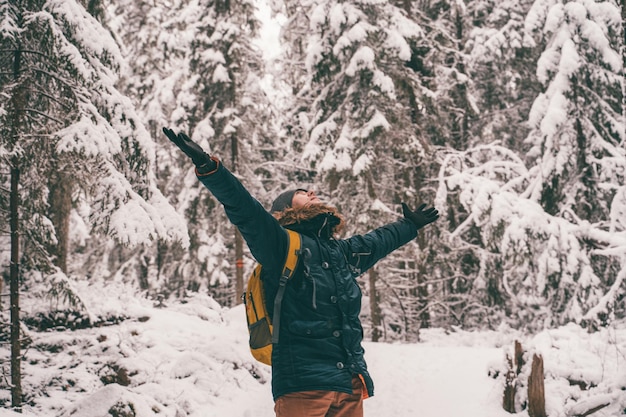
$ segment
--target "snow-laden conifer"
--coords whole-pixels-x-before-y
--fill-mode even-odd
[[[88,227],[87,234],[101,233],[125,245],[144,244],[162,239],[186,243],[188,239],[181,218],[167,202],[157,187],[152,168],[155,162],[154,143],[138,117],[132,104],[117,88],[118,76],[124,65],[124,60],[111,34],[77,2],[50,0],[37,2],[1,1],[0,7],[3,11],[0,24],[1,62],[0,88],[6,100],[2,100],[1,123],[2,158],[6,165],[21,170],[20,215],[24,231],[24,267],[42,269],[54,267],[66,273],[70,231],[69,225],[70,216],[77,214]],[[79,206],[83,208],[79,211],[72,210]]]
[[[624,213],[624,173],[626,165],[624,116],[622,112],[623,71],[619,57],[621,26],[617,5],[610,1],[596,3],[583,1],[557,2],[535,1],[526,16],[522,47],[540,47],[543,51],[537,65],[537,79],[543,86],[528,115],[530,130],[526,140],[530,147],[528,154],[506,148],[496,141],[450,155],[441,167],[439,204],[444,207],[451,191],[459,192],[459,200],[468,216],[453,228],[452,239],[460,238],[475,251],[481,264],[475,289],[484,288],[487,295],[497,294],[508,315],[518,324],[534,328],[574,321],[594,325],[609,323],[616,309],[622,309],[626,235],[616,213]]]
[[[140,281],[145,280],[151,292],[174,293],[181,296],[188,290],[209,290],[221,301],[228,304],[238,299],[233,286],[237,275],[236,260],[243,257],[241,241],[226,218],[222,209],[195,177],[192,164],[160,131],[165,126],[186,133],[207,151],[221,159],[226,167],[240,176],[252,193],[264,202],[268,202],[267,192],[276,186],[265,163],[276,158],[274,117],[261,80],[264,66],[263,58],[254,41],[258,35],[259,23],[253,1],[223,2],[186,0],[148,2],[120,1],[113,10],[115,18],[112,22],[119,31],[130,68],[125,86],[138,107],[138,111],[157,141],[157,174],[160,187],[180,212],[185,214],[191,239],[189,252],[173,246],[159,248],[158,253],[132,255],[137,266],[142,258],[149,259],[148,268],[152,273],[139,272]],[[236,255],[232,247],[239,248]]]

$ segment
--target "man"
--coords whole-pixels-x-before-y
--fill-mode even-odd
[[[175,134],[171,129],[163,128],[165,135],[188,156],[196,166],[196,174],[200,180],[222,204],[230,221],[239,229],[248,246],[253,257],[263,266],[262,275],[269,312],[273,312],[273,304],[288,248],[287,228],[300,233],[302,242],[299,264],[293,277],[287,285],[281,306],[280,337],[272,352],[272,389],[277,417],[363,417],[363,399],[373,395],[373,383],[367,369],[362,346],[363,330],[360,322],[361,294],[356,278],[388,254],[415,238],[419,229],[439,218],[438,211],[433,208],[425,209],[425,203],[413,212],[403,203],[403,219],[376,229],[366,234],[343,239],[335,239],[344,226],[344,219],[335,208],[325,204],[311,191],[303,189],[287,190],[277,197],[269,213],[221,163],[218,159],[207,154],[183,133]]]

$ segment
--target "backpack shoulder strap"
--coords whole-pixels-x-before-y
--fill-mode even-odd
[[[273,321],[272,343],[278,343],[279,337],[281,306],[287,282],[293,275],[296,269],[299,258],[301,246],[301,238],[300,234],[287,228],[289,245],[285,263],[279,282],[279,286],[277,292],[274,302]]]

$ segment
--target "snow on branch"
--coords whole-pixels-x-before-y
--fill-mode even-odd
[[[525,185],[532,183],[536,170],[527,169],[521,159],[511,151],[493,143],[465,151],[447,154],[440,170],[436,205],[441,212],[447,212],[449,207],[463,206],[464,211],[457,219],[458,224],[449,234],[450,242],[468,242],[480,246],[479,257],[498,256],[502,285],[513,302],[518,305],[552,307],[566,318],[580,319],[584,310],[588,311],[584,317],[597,317],[598,313],[609,309],[609,305],[619,296],[626,271],[623,267],[615,279],[598,276],[592,258],[603,257],[612,265],[626,265],[626,231],[622,220],[626,211],[626,192],[622,186],[612,202],[610,222],[604,221],[593,223],[577,218],[570,210],[554,215],[545,212],[541,204],[525,195]],[[561,295],[563,291],[569,295],[565,298]],[[610,288],[601,283],[608,281]]]
[[[610,304],[614,302],[618,297],[620,293],[620,288],[625,280],[626,278],[626,245],[622,249],[621,263],[623,267],[617,275],[613,283],[609,289],[600,299],[595,306],[589,309],[582,319],[585,321],[595,321],[600,316],[604,316],[609,315],[611,311]]]
[[[186,247],[189,243],[186,226],[183,219],[167,201],[163,195],[157,189],[153,190],[149,198],[145,199],[134,191],[127,178],[117,171],[111,162],[104,162],[105,173],[97,182],[95,195],[97,196],[97,209],[91,215],[95,228],[103,231],[123,244],[132,245],[143,244],[160,239],[179,241]]]

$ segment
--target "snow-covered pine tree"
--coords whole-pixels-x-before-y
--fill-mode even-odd
[[[243,258],[243,243],[212,196],[196,180],[188,159],[174,148],[160,131],[164,125],[187,133],[208,151],[222,159],[226,166],[240,176],[251,192],[263,201],[267,201],[266,190],[274,188],[273,170],[265,165],[267,161],[281,158],[275,144],[276,138],[272,108],[262,88],[263,57],[254,44],[260,24],[252,1],[233,2],[221,1],[131,2],[120,0],[117,5],[113,24],[120,32],[127,50],[131,69],[127,82],[128,90],[137,102],[141,116],[159,140],[158,178],[162,189],[187,218],[191,240],[189,251],[182,252],[172,247],[163,247],[156,254],[136,256],[136,264],[147,258],[151,272],[148,284],[152,292],[174,293],[182,297],[187,290],[208,290],[223,304],[228,305],[239,300],[234,277],[238,275],[240,287],[243,270],[235,260]]]
[[[120,87],[136,106],[139,117],[156,143],[156,157],[155,168],[158,186],[181,215],[185,209],[180,207],[179,196],[185,194],[184,178],[190,175],[190,166],[184,162],[162,133],[162,128],[170,125],[170,115],[176,107],[176,95],[186,81],[184,69],[187,65],[190,38],[194,35],[185,20],[196,12],[196,8],[187,7],[189,1],[145,1],[115,0],[111,5],[105,18],[113,33],[117,35],[127,66]],[[109,247],[104,250],[109,257],[121,259],[116,266],[108,268],[110,272],[138,285],[143,290],[159,298],[174,292],[183,293],[187,285],[185,281],[186,267],[191,260],[188,251],[179,245],[159,241],[155,247],[143,247],[130,250],[125,248]],[[95,258],[84,263],[92,270],[101,268]],[[188,271],[193,276],[197,276],[194,271]]]
[[[423,88],[415,125],[436,147],[432,157],[422,168],[424,177],[431,179],[437,176],[436,172],[447,153],[459,149],[465,149],[475,141],[471,128],[476,121],[479,111],[474,94],[474,86],[468,71],[468,57],[465,50],[474,23],[464,1],[451,0],[431,2],[401,2],[424,30],[424,36],[412,57],[411,67],[415,69]],[[445,230],[446,222],[455,215],[453,211],[446,211],[436,225],[437,239],[431,238],[428,244],[429,256],[417,273],[418,286],[410,291],[402,290],[408,286],[401,281],[396,285],[405,297],[404,303],[410,312],[415,311],[410,318],[420,327],[465,324],[475,304],[471,296],[471,283],[467,276],[474,266],[466,248],[452,248],[448,243]]]
[[[85,226],[86,235],[103,234],[124,245],[144,244],[162,239],[186,242],[188,238],[182,221],[157,188],[152,168],[154,161],[154,144],[138,118],[130,101],[116,89],[116,82],[123,60],[117,45],[107,31],[75,1],[2,1],[0,29],[0,87],[2,96],[8,99],[0,101],[0,157],[4,165],[20,170],[20,228],[23,232],[21,266],[24,272],[31,270],[47,273],[46,286],[56,283],[65,288],[70,237],[70,221]],[[5,171],[1,182],[6,183]]]
[[[552,3],[535,1],[526,21],[527,29],[545,49],[538,63],[537,74],[545,89],[535,102],[529,117],[532,129],[529,138],[533,176],[524,195],[533,201],[538,201],[548,214],[566,219],[571,224],[584,229],[590,226],[600,232],[615,230],[615,213],[624,211],[626,155],[626,126],[622,112],[624,73],[620,52],[623,42],[623,26],[617,1],[613,0],[591,3],[579,0]],[[578,260],[547,268],[547,299],[552,301],[552,309],[560,313],[558,322],[569,319],[580,319],[579,313],[594,311],[594,315],[586,314],[586,319],[602,323],[610,319],[618,297],[625,292],[622,284],[626,273],[626,252],[620,237],[581,231],[576,236],[580,246],[579,251],[565,250],[562,256],[575,254]],[[573,269],[577,271],[570,280],[568,272]],[[603,295],[613,293],[608,299]]]
[[[469,2],[467,11],[468,33],[464,49],[468,53],[467,66],[476,99],[476,106],[480,109],[480,113],[471,126],[473,142],[481,144],[498,141],[508,148],[522,150],[529,147],[523,143],[530,129],[526,123],[531,104],[542,89],[536,75],[536,62],[542,50],[535,46],[524,44],[524,20],[534,0],[507,0],[503,1],[485,0]]]
[[[292,2],[286,1],[287,23],[283,31],[287,56],[284,74],[287,82],[296,82],[295,102],[292,108],[290,131],[302,145],[302,159],[319,172],[319,186],[326,199],[340,208],[349,220],[349,233],[366,231],[398,216],[400,201],[406,201],[414,207],[421,201],[428,202],[434,193],[428,182],[429,176],[436,171],[435,144],[445,144],[444,132],[452,124],[442,121],[454,119],[451,113],[438,114],[434,97],[440,92],[451,104],[455,99],[449,92],[459,90],[447,84],[438,85],[434,70],[460,74],[459,69],[446,68],[427,55],[438,46],[421,25],[424,16],[416,7],[406,2],[344,1],[318,1]],[[392,303],[395,313],[385,306],[385,327],[374,316],[372,337],[376,329],[404,334],[408,327],[418,328],[417,319],[429,323],[423,305],[428,296],[423,282],[427,277],[425,265],[433,254],[424,236],[435,233],[430,229],[422,233],[419,252],[413,244],[396,253],[372,272],[366,294],[376,300],[375,288],[386,291],[381,298],[388,306]],[[378,306],[373,302],[370,310],[375,313]],[[402,289],[394,292],[394,286]],[[407,301],[412,305],[404,308]]]
[[[174,121],[177,125],[187,121],[196,138],[207,141],[213,153],[221,158],[231,171],[238,175],[254,196],[266,200],[263,182],[272,187],[271,173],[264,169],[257,170],[260,164],[277,157],[274,147],[275,135],[269,101],[260,83],[264,67],[263,56],[253,43],[258,34],[260,23],[255,13],[256,9],[253,0],[234,2],[220,1],[201,1],[202,9],[198,20],[197,33],[191,45],[187,91],[182,90],[178,107],[185,112],[181,122]],[[230,301],[239,302],[243,287],[243,272],[244,248],[242,238],[226,220],[215,228],[215,219],[211,219],[203,233],[208,233],[206,244],[212,244],[213,236],[222,235],[227,246],[234,247],[234,258],[232,249],[224,262],[226,267],[225,271],[210,271],[212,284],[218,283],[227,284],[227,295]],[[221,206],[214,214],[225,219]],[[229,278],[220,278],[220,274],[228,274]],[[192,102],[190,96],[196,97]]]
[[[622,102],[624,76],[619,53],[623,30],[618,6],[615,1],[591,2],[573,1],[535,1],[525,19],[526,33],[523,46],[543,48],[537,67],[537,75],[544,88],[535,101],[529,114],[530,130],[527,140],[531,148],[527,156],[495,143],[478,146],[461,153],[451,154],[442,167],[439,200],[442,206],[450,190],[459,190],[459,200],[469,215],[453,232],[453,236],[468,244],[481,247],[478,276],[474,286],[488,286],[493,277],[501,277],[497,287],[502,290],[504,313],[519,327],[535,328],[575,321],[597,326],[624,315],[625,241],[626,233],[621,217],[625,211],[624,173],[626,168],[625,130]]]
[[[539,54],[535,49],[523,45],[524,29],[524,20],[530,6],[531,1],[496,1],[487,0],[470,2],[462,17],[463,37],[458,40],[459,48],[463,48],[467,73],[470,79],[467,83],[475,103],[476,112],[466,125],[468,130],[465,145],[460,148],[447,150],[444,165],[450,164],[451,155],[461,155],[460,161],[466,156],[465,150],[498,141],[504,149],[518,149],[529,148],[523,142],[529,129],[526,125],[527,114],[540,86],[536,78],[534,61]],[[499,273],[484,272],[493,268],[485,259],[493,259],[480,236],[480,226],[476,225],[467,230],[462,240],[444,238],[440,243],[443,247],[437,252],[442,255],[435,263],[442,270],[441,276],[449,277],[445,286],[441,286],[439,302],[446,306],[445,314],[438,316],[439,324],[454,324],[468,326],[496,326],[501,320],[505,301]],[[447,202],[438,201],[438,205],[446,210],[440,224],[453,231],[468,218],[467,208],[459,202],[463,187],[449,187],[446,192]],[[483,158],[479,163],[487,162]]]

